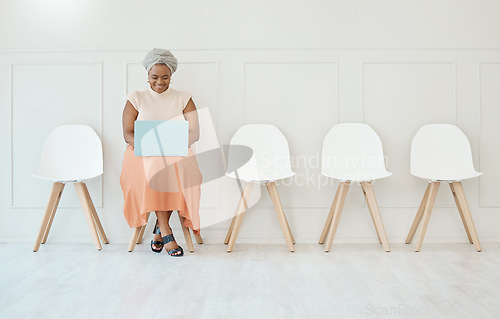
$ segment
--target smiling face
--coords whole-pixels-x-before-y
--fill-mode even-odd
[[[171,72],[169,68],[164,64],[155,64],[150,70],[148,74],[148,78],[151,89],[157,93],[161,93],[165,92],[168,88],[170,83],[171,76]]]

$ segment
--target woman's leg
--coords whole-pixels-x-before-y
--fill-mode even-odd
[[[161,235],[155,235],[155,241],[157,237],[161,239],[158,239],[162,241],[161,236],[165,236],[173,233],[169,225],[169,221],[172,213],[172,211],[156,211],[157,216],[160,229]],[[178,247],[177,243],[175,241],[167,244],[165,244],[165,249],[168,251],[174,249]],[[177,255],[181,254],[181,252],[177,252],[172,255]]]

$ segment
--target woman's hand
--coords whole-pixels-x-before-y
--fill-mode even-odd
[[[125,105],[122,118],[123,130],[123,134],[125,141],[129,144],[134,148],[134,123],[137,118],[138,114],[138,112],[128,100],[126,104],[127,105]]]
[[[193,101],[190,99],[187,104],[183,111],[184,118],[189,122],[189,140],[188,145],[189,147],[195,142],[199,140],[199,123],[197,110]]]

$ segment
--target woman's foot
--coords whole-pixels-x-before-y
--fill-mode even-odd
[[[163,241],[158,225],[158,221],[157,221],[153,230],[154,237],[152,241],[151,242],[151,248],[153,252],[160,253],[162,250],[164,246]]]
[[[177,251],[175,251],[169,254],[169,255],[174,256],[182,256],[183,254],[182,248],[179,247],[175,240],[172,240],[172,241],[165,243],[164,246],[166,251],[169,252],[169,251],[177,249]],[[172,231],[170,227],[166,229],[161,229],[161,236],[165,237],[171,234],[173,239]],[[163,240],[163,239],[164,238],[160,239]]]
[[[152,249],[156,250],[160,250],[164,247],[163,242],[163,240],[161,234],[155,234],[153,238]],[[159,244],[160,243],[162,244]]]

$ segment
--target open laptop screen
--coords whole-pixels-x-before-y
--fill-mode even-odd
[[[137,156],[188,156],[189,122],[177,120],[172,120],[170,121],[135,121],[134,126],[134,154]]]

